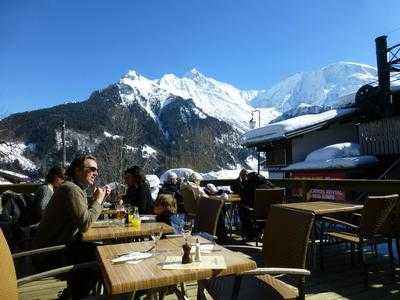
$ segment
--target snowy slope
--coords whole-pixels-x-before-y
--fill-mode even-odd
[[[279,82],[266,91],[261,93],[250,102],[254,107],[269,107],[273,106],[282,112],[298,107],[302,103],[323,106],[336,106],[338,102],[338,98],[355,92],[363,85],[377,80],[376,68],[368,65],[349,62],[339,62],[315,71],[297,73]]]
[[[8,143],[6,144],[0,144],[0,153],[4,155],[2,157],[0,154],[0,162],[7,163],[12,163],[16,160],[18,161],[21,166],[24,170],[36,170],[37,168],[34,162],[24,156],[24,152],[28,147],[28,146],[22,143]]]
[[[241,131],[247,131],[252,111],[256,108],[261,109],[261,127],[288,110],[295,110],[301,105],[315,105],[323,107],[327,106],[338,107],[354,102],[354,93],[364,84],[376,81],[376,69],[370,65],[348,62],[340,62],[314,71],[297,73],[279,82],[267,90],[241,90],[227,83],[221,82],[206,76],[194,69],[181,77],[171,74],[166,74],[159,79],[149,79],[132,70],[127,73],[118,83],[123,104],[128,105],[134,101],[138,102],[155,121],[159,112],[169,101],[169,97],[176,96],[193,100],[196,106],[208,115],[227,122]]]
[[[255,109],[249,103],[259,92],[255,90],[245,91],[240,90],[229,84],[221,82],[209,77],[205,76],[195,69],[180,78],[173,74],[167,74],[158,80],[152,80],[147,78],[132,70],[127,73],[119,82],[118,84],[123,105],[128,105],[136,100],[156,121],[158,115],[154,108],[161,108],[168,104],[168,98],[171,96],[177,96],[187,99],[192,99],[197,107],[208,115],[227,122],[236,128],[242,131],[248,130],[248,123],[251,117],[251,112]],[[270,108],[262,108],[261,119],[261,125],[266,124],[281,114],[272,107]]]

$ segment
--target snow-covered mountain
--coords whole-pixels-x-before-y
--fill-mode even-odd
[[[158,110],[163,108],[168,103],[171,96],[178,96],[184,99],[192,99],[196,106],[208,115],[232,125],[233,127],[242,131],[248,130],[248,123],[251,116],[251,112],[255,109],[248,103],[261,92],[253,90],[241,90],[229,84],[221,82],[209,77],[207,77],[195,69],[193,69],[182,77],[178,77],[173,74],[167,74],[158,80],[151,80],[139,74],[135,71],[130,71],[118,82],[121,92],[121,96],[124,104],[128,105],[134,101],[138,101],[147,112],[155,119]],[[265,124],[276,117],[280,114],[273,106],[269,108],[263,108],[261,124]]]
[[[231,85],[206,76],[194,69],[180,77],[173,74],[166,74],[159,79],[149,79],[132,70],[127,73],[118,83],[123,104],[128,105],[136,101],[146,110],[153,119],[157,121],[157,114],[169,101],[171,97],[178,96],[184,99],[192,99],[196,107],[208,115],[225,122],[242,132],[250,129],[248,124],[252,111],[256,108],[260,110],[261,126],[266,124],[288,111],[304,111],[304,105],[325,107],[330,106],[338,106],[354,101],[354,94],[350,99],[347,95],[354,93],[363,85],[377,80],[376,68],[368,65],[350,62],[340,62],[314,71],[297,73],[279,82],[270,88],[263,90],[241,90]]]
[[[315,71],[297,73],[279,82],[264,92],[260,92],[256,97],[251,100],[250,104],[256,107],[274,107],[281,112],[296,108],[302,103],[320,106],[335,106],[341,97],[355,92],[363,85],[377,80],[377,73],[376,68],[363,64],[348,62],[339,62]]]
[[[115,83],[101,90],[94,91],[87,101],[68,103],[46,109],[12,115],[0,121],[0,125],[17,138],[18,142],[35,145],[34,149],[25,149],[23,155],[27,154],[37,166],[52,163],[58,159],[60,150],[57,146],[60,135],[59,125],[61,115],[65,118],[67,125],[67,148],[71,156],[75,153],[89,151],[105,159],[113,158],[107,164],[112,165],[117,164],[121,146],[130,158],[126,161],[147,164],[147,168],[154,171],[180,164],[204,170],[224,168],[235,168],[238,164],[249,165],[245,160],[249,153],[240,146],[240,135],[249,129],[248,123],[254,109],[260,110],[260,115],[253,115],[257,122],[259,116],[261,126],[282,115],[281,119],[324,111],[327,106],[341,105],[354,100],[354,94],[346,97],[363,85],[376,80],[376,71],[373,67],[361,64],[341,62],[312,72],[294,74],[266,90],[241,90],[231,85],[206,76],[194,69],[181,77],[169,73],[158,79],[150,79],[132,70]]]

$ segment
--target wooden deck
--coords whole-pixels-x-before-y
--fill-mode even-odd
[[[306,282],[306,300],[312,300],[321,299],[325,300],[354,299],[400,299],[400,268],[397,268],[397,276],[395,281],[391,280],[388,258],[386,254],[386,248],[383,244],[378,247],[380,253],[377,258],[371,253],[367,253],[366,257],[370,267],[370,285],[368,289],[364,287],[362,279],[362,270],[360,265],[351,266],[349,254],[343,245],[339,246],[331,247],[326,250],[325,269],[323,272],[317,267],[313,269],[310,277]],[[34,295],[45,292],[46,297],[41,299],[56,299],[58,294],[65,288],[66,282],[52,278],[41,281],[41,290],[32,291],[29,284],[23,286],[21,290],[20,299],[38,299]],[[189,299],[196,299],[197,287],[196,281],[185,285]],[[257,262],[261,262],[261,253],[252,251],[249,254],[253,256]],[[169,295],[164,298],[168,300],[176,299],[176,295]],[[288,283],[293,282],[291,278],[282,277],[281,279]],[[238,241],[232,240],[231,243],[238,243]]]

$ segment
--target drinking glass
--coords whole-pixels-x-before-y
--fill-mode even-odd
[[[116,207],[117,212],[116,213],[116,217],[118,221],[119,224],[122,225],[125,223],[125,209],[124,205],[119,205],[119,203]]]
[[[194,220],[189,218],[188,218],[183,222],[182,229],[182,233],[186,243],[188,242],[189,238],[191,235],[193,228],[194,224]]]
[[[155,231],[155,232],[151,234],[151,237],[154,243],[153,248],[153,254],[158,253],[158,243],[161,238],[161,237],[163,233],[162,226],[161,226],[159,230],[160,231]]]

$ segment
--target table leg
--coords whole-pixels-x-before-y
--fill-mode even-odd
[[[323,249],[325,225],[325,222],[320,219],[319,221],[320,225],[320,229],[319,240],[320,238],[319,245],[319,249],[320,265],[320,269],[323,270],[324,270],[324,262]]]

